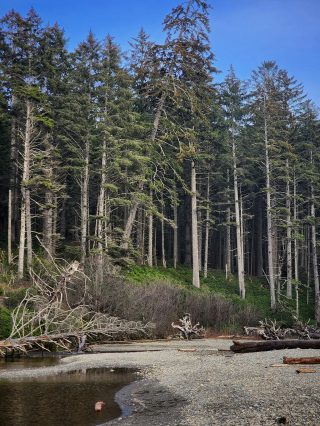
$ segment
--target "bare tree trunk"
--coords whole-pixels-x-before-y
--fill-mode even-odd
[[[8,248],[7,250],[8,262],[9,266],[12,262],[12,189],[9,189],[8,196],[8,230],[7,228],[8,236]]]
[[[151,267],[153,266],[153,215],[151,211],[150,212],[148,216],[148,256],[147,263],[148,261],[148,266]],[[152,190],[150,190],[150,198],[152,204]]]
[[[46,255],[49,259],[53,253],[53,243],[52,239],[53,235],[52,236],[53,226],[53,195],[51,190],[46,190],[45,195],[45,203],[43,217],[43,243],[46,250]],[[49,180],[49,175],[48,178]]]
[[[240,297],[243,299],[245,298],[245,291],[244,268],[243,233],[242,219],[243,217],[242,208],[241,211],[241,218],[240,215],[238,180],[237,160],[236,155],[236,147],[234,137],[232,137],[232,147],[233,167],[234,189],[235,212],[236,220],[236,228],[237,250],[237,256],[238,276]]]
[[[298,290],[299,282],[299,266],[298,258],[299,260],[298,245],[298,241],[296,237],[295,236],[294,243],[294,263],[295,267],[294,269],[295,273],[294,274],[296,293],[296,314],[298,318],[299,316],[299,294]],[[294,186],[293,191],[294,203],[294,213],[293,217],[295,225],[296,228],[297,226],[297,196],[296,192],[297,186],[296,177],[294,173],[294,182],[293,180]]]
[[[199,266],[199,270],[201,273],[202,269],[202,222],[201,224],[202,219],[201,215],[201,211],[198,210],[197,214],[198,226],[198,250]]]
[[[226,279],[230,275],[228,274],[232,272],[231,263],[231,225],[230,227],[231,217],[230,196],[230,189],[229,185],[230,181],[229,168],[227,171],[227,184],[228,182],[227,189],[227,220],[226,231],[225,252],[226,274]]]
[[[82,183],[81,194],[82,192],[81,201],[81,263],[83,264],[85,260],[87,253],[87,247],[88,225],[88,218],[89,186],[89,166],[90,144],[88,137],[85,142],[84,162],[85,162],[82,179]]]
[[[266,109],[265,98],[264,99],[264,132],[265,154],[266,183],[267,212],[267,233],[268,255],[268,266],[269,282],[270,290],[271,308],[274,310],[276,307],[275,284],[274,263],[273,242],[273,226],[272,213],[271,198],[270,169],[269,152],[268,129],[266,113]]]
[[[208,274],[208,263],[209,243],[209,239],[210,223],[209,225],[210,217],[210,177],[209,172],[207,178],[207,183],[206,212],[205,234],[205,238],[204,257],[204,277],[207,278]]]
[[[30,248],[32,250],[32,245],[30,246],[30,230],[31,221],[30,202],[30,192],[27,188],[28,182],[30,178],[31,142],[32,130],[32,106],[30,101],[27,101],[26,106],[26,122],[24,140],[23,165],[23,169],[21,187],[21,209],[20,232],[18,267],[18,278],[22,280],[24,273],[24,264],[25,248],[26,230],[28,233],[27,243],[28,249],[28,257],[27,261],[28,265],[32,263],[32,254],[30,260]]]
[[[20,227],[20,240],[19,245],[18,266],[18,279],[22,279],[24,275],[24,265],[25,245],[26,223],[26,212],[25,193],[25,189],[22,188],[21,212]]]
[[[138,211],[138,217],[137,215],[138,220],[137,227],[137,240],[138,258],[138,262],[141,266],[143,263],[143,245],[144,241],[143,230],[144,223],[143,225],[144,217],[143,209],[140,207]]]
[[[292,297],[292,234],[291,213],[290,184],[289,165],[289,161],[287,158],[286,161],[287,181],[286,188],[286,202],[287,216],[286,220],[287,230],[287,296],[290,300]],[[294,192],[295,190],[295,183],[294,181]]]
[[[30,191],[28,188],[26,191],[26,228],[27,248],[27,264],[28,270],[31,268],[32,264],[32,258],[33,254],[32,249],[32,233],[31,212],[31,206]]]
[[[196,175],[195,164],[193,160],[191,163],[191,207],[192,229],[192,249],[193,271],[193,286],[200,288],[199,265],[198,239],[198,234],[197,211],[197,194]]]
[[[97,247],[98,251],[97,260],[97,273],[98,283],[101,285],[103,281],[103,265],[104,239],[105,235],[104,234],[106,227],[105,197],[106,173],[106,163],[107,159],[106,148],[106,137],[104,134],[102,147],[101,168],[101,174],[100,189],[98,199],[97,211],[96,228]]]
[[[161,243],[162,265],[165,269],[167,266],[165,252],[165,229],[164,216],[163,197],[162,198],[162,208],[161,227]]]
[[[56,253],[56,252],[58,236],[58,198],[57,194],[54,195],[53,206],[54,204],[53,213],[52,233],[52,253],[54,257]]]
[[[313,262],[313,274],[314,278],[315,298],[315,303],[316,321],[319,322],[320,318],[318,318],[320,300],[319,295],[319,279],[318,268],[317,251],[316,228],[315,221],[316,217],[315,208],[315,202],[314,187],[312,182],[310,186],[311,194],[311,216],[312,220],[311,231],[312,258]],[[310,155],[311,165],[313,165],[313,152],[311,151]]]
[[[177,268],[178,256],[178,213],[177,204],[175,200],[174,202],[173,208],[174,220],[174,226],[173,231],[174,235],[173,248],[173,265],[175,269]]]

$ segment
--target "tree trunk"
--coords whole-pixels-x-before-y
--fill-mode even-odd
[[[138,221],[137,226],[137,240],[138,260],[138,264],[142,265],[143,263],[143,250],[144,238],[143,231],[144,213],[142,208],[140,207],[137,214]]]
[[[148,260],[148,266],[151,267],[153,266],[153,215],[151,211],[150,212],[148,218],[148,257],[147,262]],[[150,199],[152,204],[152,199],[153,193],[152,195],[152,190],[150,190]]]
[[[43,218],[43,244],[46,250],[46,254],[47,258],[51,258],[53,253],[53,243],[52,239],[53,223],[53,195],[51,190],[46,190],[45,195],[45,202]],[[49,180],[49,175],[48,178]]]
[[[199,261],[198,259],[199,265],[199,270],[201,273],[202,269],[202,222],[201,224],[202,219],[201,215],[201,211],[198,210],[197,214],[198,228],[198,255]]]
[[[26,120],[24,140],[23,165],[23,169],[21,185],[21,208],[20,231],[18,266],[18,278],[22,280],[24,273],[24,264],[25,248],[26,230],[28,234],[27,241],[28,256],[27,260],[28,266],[31,266],[32,258],[31,229],[30,230],[31,222],[30,199],[30,192],[27,188],[28,182],[30,178],[31,142],[32,130],[33,123],[32,120],[32,106],[30,101],[26,101]]]
[[[198,234],[197,211],[197,194],[196,175],[195,164],[193,160],[191,163],[191,207],[192,229],[192,250],[193,272],[193,286],[200,288],[199,265],[198,238]]]
[[[275,310],[276,306],[275,285],[274,262],[274,257],[273,246],[274,242],[273,233],[273,225],[272,212],[271,199],[270,168],[269,153],[268,130],[266,112],[265,97],[264,100],[264,132],[265,154],[266,185],[267,217],[267,234],[268,256],[268,267],[269,281],[270,291],[271,309]]]
[[[103,141],[102,149],[101,166],[101,174],[100,189],[98,199],[97,211],[96,228],[97,247],[98,251],[97,260],[97,269],[98,283],[102,284],[103,280],[103,258],[105,235],[104,235],[106,227],[105,196],[106,174],[106,163],[107,159],[106,148],[106,137],[104,134]]]
[[[163,196],[162,197],[162,207],[161,226],[161,249],[162,265],[165,269],[167,267],[165,251],[165,230],[164,215]]]
[[[231,217],[230,196],[230,189],[229,184],[230,180],[229,169],[227,171],[227,184],[228,182],[227,189],[227,220],[226,231],[225,252],[226,276],[227,279],[229,275],[232,271],[231,264],[231,227],[230,225],[231,221]]]
[[[85,260],[87,253],[87,247],[88,225],[88,213],[89,204],[88,206],[89,198],[89,166],[90,144],[88,137],[85,142],[84,162],[85,162],[82,179],[81,198],[81,263],[83,264]]]
[[[204,257],[204,277],[207,278],[208,274],[208,263],[209,243],[209,239],[210,223],[209,225],[210,217],[210,177],[209,172],[207,178],[207,183],[206,212],[205,234]]]
[[[173,231],[174,235],[173,248],[173,265],[175,269],[177,268],[178,258],[178,213],[177,209],[178,210],[176,201],[174,201],[173,209],[174,219],[174,226]]]
[[[294,276],[295,280],[296,296],[296,313],[297,319],[299,316],[299,287],[298,289],[299,283],[299,272],[298,261],[299,257],[298,248],[298,241],[296,237],[295,236],[294,243],[294,266],[295,264],[294,272],[295,270]],[[296,192],[297,188],[296,177],[294,173],[294,186],[293,190],[294,190],[293,194],[294,198],[294,215],[293,217],[296,228],[297,226],[297,196]]]
[[[316,217],[315,209],[315,205],[314,198],[315,200],[314,191],[314,187],[312,182],[310,186],[311,194],[311,219],[312,217],[311,234],[312,255],[313,267],[314,284],[315,292],[315,305],[316,319],[318,323],[320,321],[320,317],[317,316],[319,311],[318,307],[319,303],[319,280],[318,269],[317,252],[316,229],[315,221]],[[313,154],[311,150],[310,157],[311,161],[311,165],[313,165]]]
[[[291,212],[290,180],[289,169],[289,161],[287,157],[286,162],[287,181],[286,186],[286,202],[287,216],[286,220],[287,232],[287,296],[290,300],[292,297],[292,235]]]
[[[237,168],[236,147],[234,137],[232,137],[232,145],[233,167],[234,189],[235,212],[236,220],[236,228],[237,250],[237,258],[238,276],[240,297],[243,299],[245,298],[245,292],[244,269],[243,241],[243,236],[242,217],[243,219],[242,208],[241,211],[241,218],[240,215],[239,197],[238,186],[238,173]]]
[[[11,265],[12,261],[12,220],[13,222],[12,215],[12,189],[9,189],[8,196],[8,227],[7,231],[8,239],[8,247],[7,252],[8,260],[8,264]]]

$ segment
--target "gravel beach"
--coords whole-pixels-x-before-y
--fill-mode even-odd
[[[269,425],[286,424],[298,426],[320,426],[320,365],[312,366],[317,372],[308,374],[296,374],[297,366],[271,367],[272,364],[281,364],[284,356],[319,356],[319,350],[285,350],[245,354],[232,354],[228,350],[232,342],[228,340],[212,339],[203,340],[139,343],[103,345],[93,347],[95,351],[107,352],[72,356],[63,358],[59,364],[51,367],[0,372],[0,378],[32,377],[88,368],[111,367],[126,367],[139,369],[141,379],[122,389],[115,397],[126,415],[107,424],[112,425],[135,425],[139,426],[176,425]]]

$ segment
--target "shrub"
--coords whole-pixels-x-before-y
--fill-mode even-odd
[[[10,335],[12,326],[12,322],[10,312],[7,308],[1,307],[0,308],[0,339],[4,339],[8,337]]]
[[[156,281],[149,284],[138,284],[127,282],[124,278],[106,273],[103,285],[99,286],[96,282],[94,269],[85,273],[91,278],[91,283],[87,288],[87,303],[93,304],[93,307],[128,320],[137,320],[154,322],[156,324],[155,337],[165,337],[174,333],[170,323],[178,320],[186,312],[190,312],[193,322],[198,322],[205,327],[216,331],[241,329],[245,325],[255,325],[259,319],[259,315],[255,308],[240,301],[235,302],[213,293],[202,293],[180,286],[161,281]]]

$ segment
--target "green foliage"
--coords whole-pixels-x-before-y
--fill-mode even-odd
[[[204,293],[218,295],[238,305],[243,306],[249,305],[255,308],[259,315],[260,319],[267,318],[273,318],[290,324],[293,320],[293,316],[295,313],[295,299],[290,300],[283,296],[282,301],[276,313],[271,310],[269,289],[265,280],[254,277],[246,277],[246,299],[242,300],[238,294],[239,290],[238,282],[234,274],[226,280],[224,272],[217,270],[209,272],[207,278],[201,277],[201,288],[197,289],[192,286],[192,269],[187,267],[180,266],[176,269],[170,268],[156,267],[152,268],[145,266],[134,266],[127,271],[126,277],[131,281],[139,285],[148,284],[159,281],[166,282],[182,288],[186,288],[195,293]],[[306,303],[306,287],[300,286],[299,294],[300,304],[300,318],[306,322],[313,317],[313,302]]]
[[[12,327],[12,322],[11,315],[9,309],[2,307],[0,307],[0,339],[4,339],[8,337],[10,335]]]

